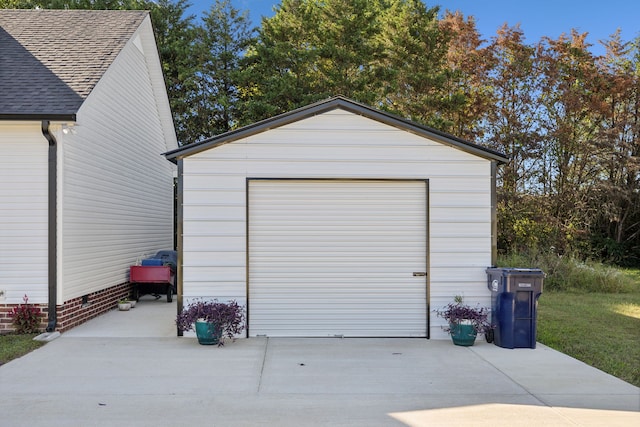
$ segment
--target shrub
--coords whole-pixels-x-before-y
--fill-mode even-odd
[[[544,271],[547,275],[544,282],[544,289],[551,291],[555,290],[562,291],[587,292],[618,293],[631,292],[636,285],[634,280],[620,270],[602,263],[588,260],[582,260],[570,255],[560,255],[551,250],[547,252],[520,253],[501,256],[498,261],[500,267],[536,267]]]
[[[446,305],[443,310],[436,310],[437,315],[443,318],[451,325],[463,324],[467,322],[473,326],[474,330],[478,333],[486,333],[493,329],[493,328],[488,319],[490,312],[489,308],[481,307],[472,307],[463,303],[462,297],[458,295],[454,297],[454,302]],[[445,329],[445,331],[450,332],[450,327]]]
[[[223,337],[232,338],[244,329],[244,306],[240,306],[236,301],[231,301],[227,303],[221,303],[216,300],[210,301],[205,301],[199,300],[190,304],[177,315],[176,322],[177,326],[180,331],[188,331],[194,329],[196,320],[202,319],[207,322],[214,323],[221,332]],[[221,339],[218,345],[223,345],[223,340]]]
[[[9,316],[12,318],[12,323],[17,333],[22,334],[26,334],[38,332],[39,330],[41,316],[41,312],[40,308],[28,303],[28,297],[26,294],[23,298],[24,303],[12,309]]]

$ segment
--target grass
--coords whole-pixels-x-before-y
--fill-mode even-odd
[[[542,293],[538,305],[537,337],[539,342],[573,357],[632,384],[640,387],[640,290],[632,293],[582,293],[559,291]]]
[[[39,334],[10,334],[6,335],[0,335],[0,365],[4,364],[12,360],[20,357],[42,346],[44,343],[32,340],[33,338]]]
[[[640,269],[625,270],[595,262],[580,261],[570,257],[562,257],[552,253],[542,254],[538,253],[530,256],[510,255],[499,260],[500,266],[523,267],[533,266],[541,268],[547,275],[538,304],[537,340],[542,343],[632,384],[640,387]]]

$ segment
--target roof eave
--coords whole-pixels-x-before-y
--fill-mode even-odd
[[[506,163],[510,160],[503,154],[497,151],[477,145],[454,136],[422,125],[417,124],[389,113],[383,112],[340,96],[309,105],[247,126],[164,153],[167,159],[175,163],[179,159],[228,143],[288,124],[339,108],[386,124],[407,131],[453,146],[475,155],[501,163]]]
[[[76,121],[76,113],[49,114],[43,113],[33,113],[25,114],[7,113],[9,114],[0,113],[0,120],[7,121],[39,121],[43,120],[58,121]]]

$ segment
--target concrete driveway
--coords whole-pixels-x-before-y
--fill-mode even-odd
[[[144,299],[131,312],[110,312],[62,335],[42,348],[0,367],[0,426],[168,426],[183,425],[232,426],[622,426],[640,425],[640,389],[544,346],[534,349],[506,350],[481,341],[468,348],[454,346],[450,341],[415,339],[311,339],[265,338],[238,339],[222,348],[198,345],[195,338],[173,336],[174,304]]]

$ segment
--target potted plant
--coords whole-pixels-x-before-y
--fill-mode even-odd
[[[195,330],[199,343],[203,345],[211,345],[216,344],[220,346],[224,345],[224,337],[232,338],[243,330],[245,326],[244,322],[245,318],[244,306],[240,306],[235,300],[225,303],[219,302],[217,299],[212,301],[197,300],[191,303],[178,314],[176,320],[176,324],[179,330],[183,331]]]
[[[131,304],[129,300],[125,298],[118,301],[118,309],[121,311],[127,311],[131,309]]]
[[[493,330],[493,327],[489,321],[490,310],[485,307],[472,307],[463,303],[462,297],[458,295],[454,297],[454,302],[450,303],[441,310],[436,311],[439,316],[444,318],[450,325],[444,329],[450,334],[455,345],[466,346],[472,346],[478,333],[484,333],[487,338],[487,341],[491,342],[490,337]]]

